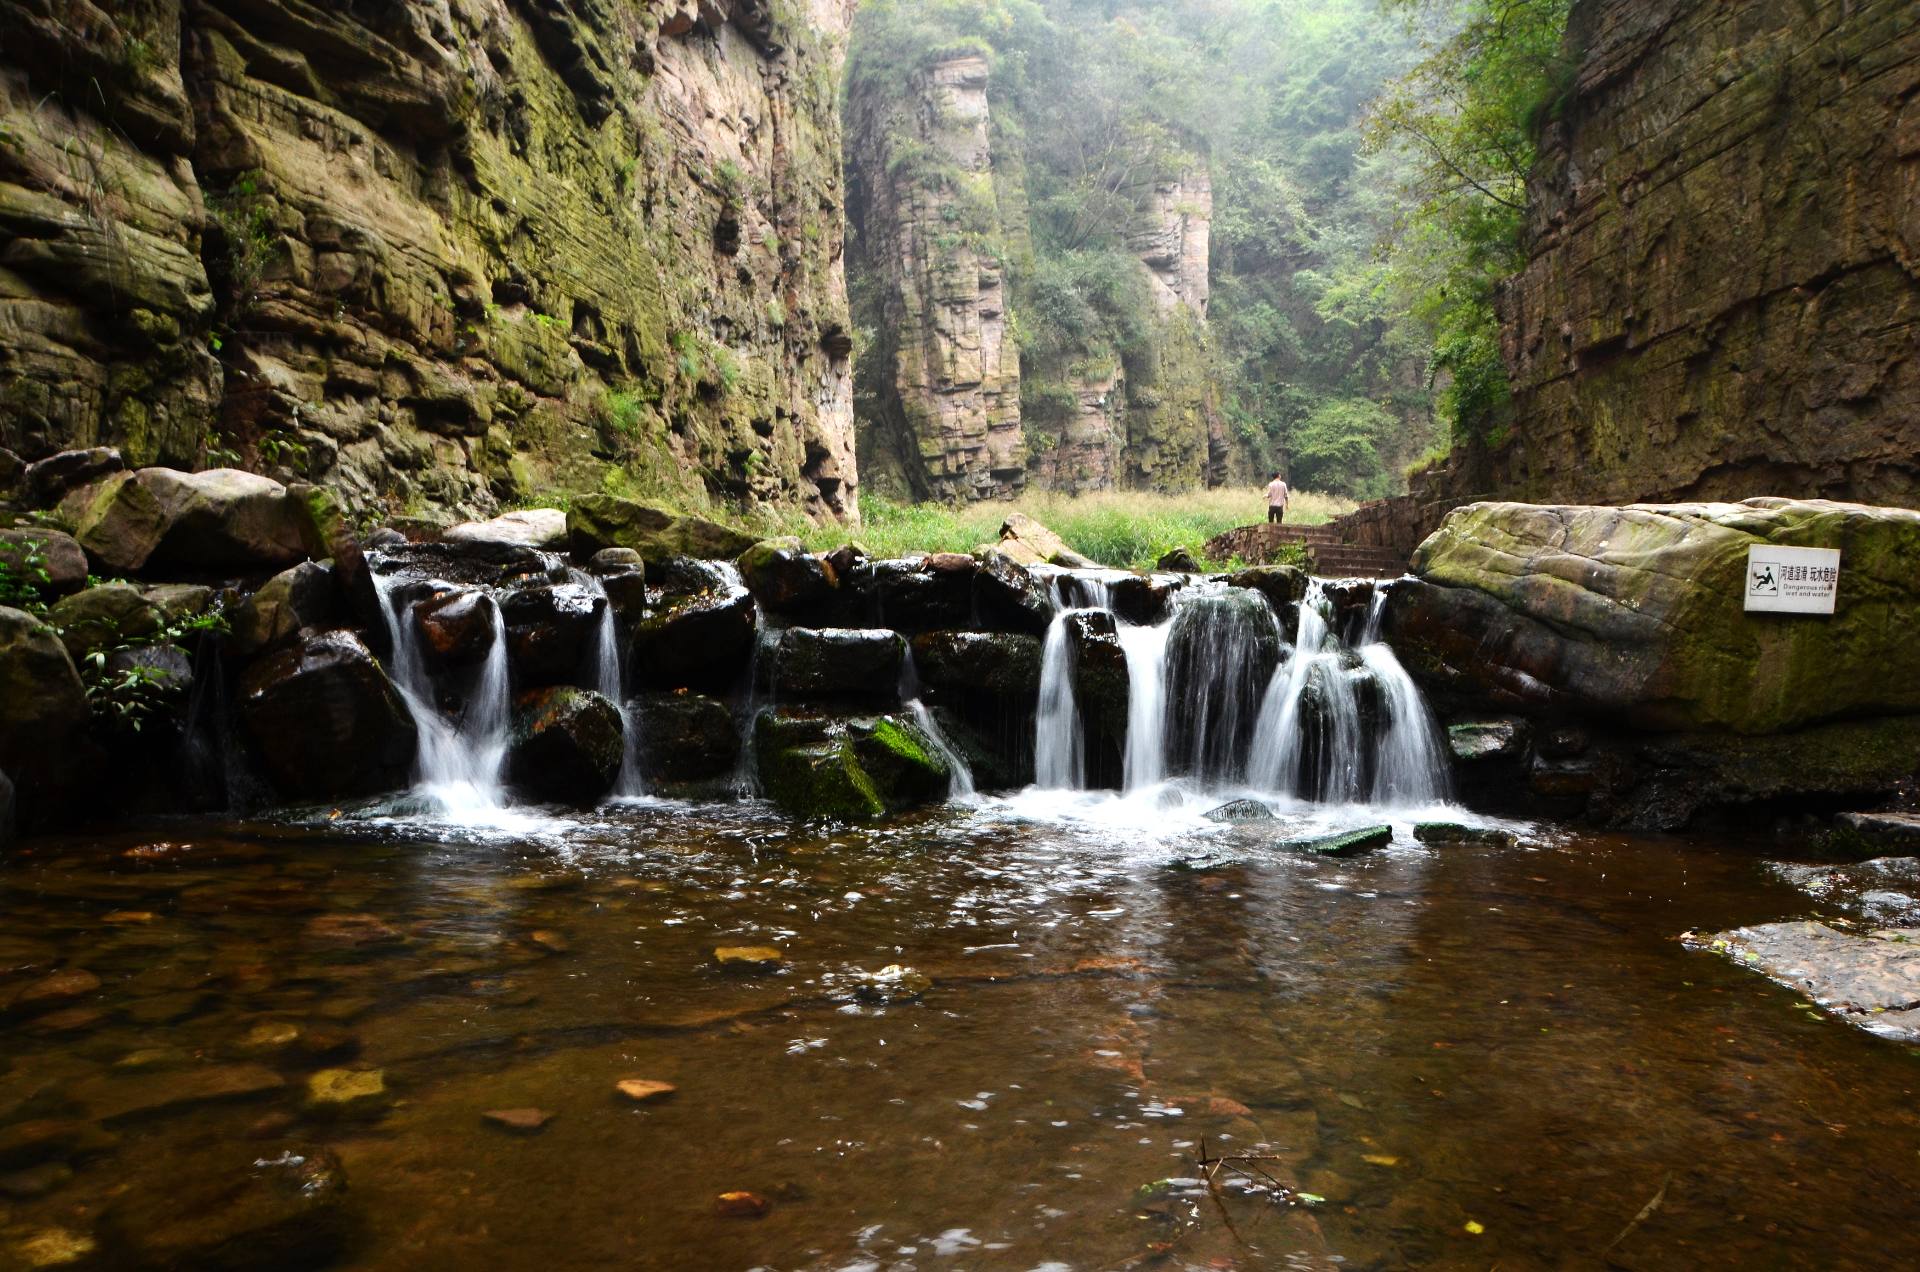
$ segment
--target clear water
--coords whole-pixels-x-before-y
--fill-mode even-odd
[[[0,1201],[0,1247],[49,1228],[98,1232],[114,1207],[316,1142],[344,1159],[355,1228],[339,1266],[363,1269],[1341,1268],[1883,1268],[1903,1263],[1920,1176],[1920,1069],[1913,1052],[1803,1011],[1792,994],[1673,938],[1814,909],[1742,842],[1537,833],[1519,848],[1428,850],[1400,833],[1391,847],[1349,861],[1303,857],[1276,847],[1287,836],[1375,819],[1374,810],[1284,805],[1277,822],[1213,827],[1199,816],[1213,797],[1170,782],[1122,797],[1053,790],[947,809],[884,830],[795,829],[754,804],[699,808],[646,800],[502,834],[375,809],[320,810],[308,825],[171,823],[142,832],[33,841],[0,869],[0,993],[61,967],[89,969],[102,982],[58,1028],[16,1012],[5,1035],[0,1137],[25,1117],[82,1118],[98,1090],[243,1060],[283,1074],[286,1090],[134,1120],[48,1195]],[[1152,1185],[1194,1175],[1207,1152],[1258,1149],[1274,1177],[1325,1200],[1298,1206]],[[393,1098],[376,1118],[338,1120],[305,1113],[298,1089],[322,1062],[380,1068]],[[248,1034],[273,1022],[357,1051],[346,1061],[247,1052]],[[788,962],[766,976],[722,973],[711,951],[733,943],[781,946]],[[524,1105],[555,1114],[539,1135],[513,1137],[483,1123],[483,1111]],[[676,1083],[672,1100],[636,1108],[612,1093],[630,1075]],[[760,1220],[719,1215],[716,1195],[751,1189],[771,1205]],[[897,966],[928,978],[921,997],[900,996]],[[1661,1206],[1620,1237],[1665,1182]]]

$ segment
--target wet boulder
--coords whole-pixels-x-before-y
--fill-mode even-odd
[[[48,601],[78,591],[87,584],[88,564],[85,554],[76,540],[61,531],[37,526],[0,530],[0,597],[12,592],[16,600],[31,600],[31,595]]]
[[[491,650],[495,639],[495,604],[487,593],[479,589],[453,588],[428,596],[411,607],[411,621],[420,645],[434,665],[445,668],[470,667],[483,661]]]
[[[806,615],[818,613],[832,601],[839,585],[838,575],[823,559],[806,552],[797,538],[762,540],[740,555],[737,563],[743,582],[766,611],[783,615]]]
[[[406,543],[374,549],[369,561],[378,575],[417,579],[431,579],[454,585],[473,587],[500,587],[528,580],[562,581],[566,575],[564,569],[536,550],[517,544],[482,541],[430,543]]]
[[[1112,613],[1098,610],[1076,612],[1066,619],[1074,690],[1085,738],[1086,776],[1089,787],[1118,789],[1124,778],[1124,758],[1130,687],[1130,677]]]
[[[104,1214],[102,1243],[114,1266],[239,1272],[262,1268],[298,1270],[328,1266],[343,1252],[350,1228],[346,1210],[347,1176],[338,1156],[328,1149],[304,1144],[269,1149],[250,1145],[231,1150],[224,1164],[185,1171],[170,1169],[131,1188]]]
[[[1155,564],[1156,570],[1179,573],[1198,573],[1201,568],[1190,550],[1185,547],[1175,547],[1160,555]]]
[[[163,625],[162,613],[137,586],[123,581],[97,585],[62,599],[48,611],[47,621],[58,630],[64,643],[77,661],[93,651],[142,641],[155,635]]]
[[[340,597],[331,565],[310,561],[289,568],[272,578],[236,608],[231,622],[234,651],[244,656],[287,643],[304,631],[330,626],[342,617]]]
[[[1110,604],[1116,615],[1124,621],[1138,625],[1153,626],[1165,620],[1171,611],[1175,597],[1184,584],[1184,579],[1163,574],[1127,574],[1114,579],[1109,587]]]
[[[514,704],[512,736],[506,762],[507,781],[534,799],[584,806],[594,804],[612,788],[620,773],[624,748],[623,722],[617,705],[598,693],[567,685],[532,690],[518,695]]]
[[[554,684],[572,679],[580,672],[593,652],[607,598],[580,583],[530,585],[507,593],[499,602],[508,640],[511,662],[519,684]]]
[[[1455,510],[1414,555],[1417,583],[1393,588],[1387,606],[1387,633],[1412,675],[1460,705],[1477,709],[1549,711],[1611,720],[1642,730],[1720,729],[1755,735],[1850,717],[1920,713],[1920,645],[1908,637],[1920,616],[1920,512],[1817,500],[1758,498],[1742,502],[1588,507],[1479,503]],[[1746,611],[1748,551],[1782,546],[1831,548],[1841,551],[1836,610],[1830,617]]]
[[[542,508],[512,511],[485,521],[463,523],[449,528],[443,536],[449,542],[481,542],[518,545],[534,549],[558,551],[565,548],[568,540],[567,517],[563,510]]]
[[[937,694],[980,694],[1026,704],[1028,711],[1038,696],[1042,650],[1039,638],[1021,634],[965,631],[939,631],[917,635],[911,643],[916,671],[922,684]]]
[[[689,693],[646,693],[629,704],[640,771],[649,788],[709,782],[731,777],[738,763],[739,733],[732,711],[724,701],[705,695]]]
[[[725,691],[743,675],[756,641],[758,620],[752,596],[744,587],[709,576],[707,585],[696,591],[680,593],[659,606],[636,626],[632,635],[631,664],[635,681],[651,688]]]
[[[917,727],[893,717],[849,719],[781,711],[764,713],[756,723],[755,752],[762,792],[788,815],[809,820],[870,821],[945,798],[951,774]]]
[[[709,560],[732,560],[755,544],[757,537],[714,522],[611,495],[588,495],[575,500],[567,512],[567,525],[574,553],[583,557],[610,546],[634,549],[650,564],[676,555]]]
[[[973,615],[974,578],[978,564],[970,557],[958,554],[937,554],[915,560],[874,562],[871,566],[872,623],[909,634],[970,626]]]
[[[633,549],[609,548],[595,553],[590,566],[591,571],[599,580],[623,630],[629,630],[643,619],[650,599],[644,562]]]
[[[0,767],[13,779],[19,824],[30,827],[47,819],[80,784],[90,713],[85,690],[70,654],[51,625],[23,611],[0,606],[0,704]]]
[[[791,628],[781,634],[775,658],[773,681],[776,696],[783,700],[831,699],[839,697],[896,700],[906,643],[898,633],[882,629],[829,628],[825,629]]]
[[[1026,569],[998,551],[988,550],[976,554],[978,565],[973,577],[974,608],[978,626],[991,630],[1042,636],[1050,623],[1055,609],[1046,588]]]
[[[416,729],[400,695],[359,636],[344,630],[311,635],[296,646],[255,660],[240,681],[239,715],[269,778],[280,792],[290,797],[320,799],[381,793],[402,786],[412,765],[417,739]]]
[[[1283,624],[1290,633],[1294,624],[1286,618],[1305,597],[1309,580],[1305,571],[1293,566],[1276,564],[1250,567],[1227,575],[1227,581],[1230,586],[1250,589],[1265,596],[1277,614],[1283,615]]]
[[[93,562],[104,570],[123,574],[167,569],[199,574],[284,568],[308,556],[302,511],[280,483],[242,470],[221,468],[192,474],[159,467],[118,474],[68,495],[60,507],[75,527],[75,537]]]

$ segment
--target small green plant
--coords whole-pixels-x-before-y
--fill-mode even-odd
[[[640,396],[633,391],[609,389],[605,394],[602,405],[602,413],[607,422],[618,432],[629,437],[638,435],[645,408]]]
[[[288,433],[277,431],[265,435],[258,441],[257,449],[261,462],[268,466],[285,466],[298,471],[303,471],[309,462],[309,452],[307,446]]]
[[[264,190],[264,175],[256,170],[238,176],[223,193],[208,196],[207,212],[224,250],[220,261],[229,290],[237,305],[243,308],[256,296],[260,283],[279,246],[271,199]]]
[[[42,592],[51,579],[45,552],[46,540],[32,537],[20,539],[0,548],[0,605],[38,613],[45,609]]]
[[[145,725],[173,714],[186,685],[165,668],[129,659],[116,659],[116,655],[186,645],[202,634],[228,631],[228,621],[220,610],[211,609],[203,613],[172,618],[149,636],[98,647],[81,659],[77,668],[94,721],[109,732],[139,734]]]
[[[723,392],[731,393],[738,384],[743,374],[743,369],[738,359],[730,349],[723,345],[716,345],[711,352],[711,358],[719,385]]]
[[[776,328],[783,328],[787,322],[787,313],[783,302],[777,297],[767,301],[765,311],[769,324]]]

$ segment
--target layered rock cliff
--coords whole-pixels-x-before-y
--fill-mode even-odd
[[[970,52],[932,62],[903,83],[857,85],[848,102],[850,217],[855,245],[852,264],[863,324],[875,331],[859,402],[861,462],[875,480],[898,495],[949,500],[1011,497],[1028,485],[1075,492],[1125,486],[1176,489],[1203,485],[1225,467],[1226,437],[1206,368],[1211,184],[1203,164],[1153,181],[1141,194],[1119,251],[1138,276],[1137,340],[1124,349],[1107,343],[1050,345],[1066,324],[1036,302],[1036,253],[1028,221],[1028,162],[1020,140],[1026,125],[997,119],[989,58]]]
[[[742,508],[772,503],[843,516],[855,508],[849,326],[842,273],[837,91],[851,4],[821,0],[797,10],[759,0],[427,0],[403,5],[333,6],[298,0],[20,0],[0,45],[0,444],[29,458],[80,444],[117,444],[134,464],[234,463],[333,484],[362,511],[473,512],[547,488],[631,490]]]
[[[1920,131],[1920,9],[1902,0],[1820,3],[1778,0],[1576,0],[1568,38],[1579,69],[1557,121],[1547,128],[1530,192],[1529,262],[1502,300],[1506,358],[1516,394],[1512,445],[1473,486],[1549,501],[1811,495],[1905,504],[1920,496]]]

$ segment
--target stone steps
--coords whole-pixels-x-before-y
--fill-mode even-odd
[[[1308,551],[1311,572],[1322,577],[1365,577],[1386,578],[1397,577],[1407,571],[1407,561],[1404,555],[1388,548],[1336,544],[1310,544]]]

